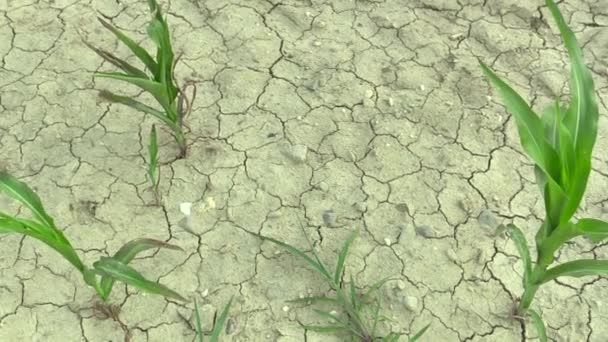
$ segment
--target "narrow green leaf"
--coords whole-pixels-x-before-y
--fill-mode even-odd
[[[126,74],[111,72],[98,72],[94,75],[101,77],[124,81],[128,83],[132,84],[146,91],[152,95],[159,103],[167,113],[171,112],[171,103],[170,103],[164,86],[160,83],[147,79],[140,78],[132,76]]]
[[[111,277],[126,284],[137,288],[145,292],[156,294],[169,298],[172,298],[180,301],[187,302],[187,300],[176,292],[158,283],[147,280],[139,273],[131,267],[113,258],[107,257],[103,257],[93,264],[95,271],[104,276]]]
[[[15,233],[26,235],[28,235],[28,232],[26,227],[17,220],[11,218],[6,216],[7,217],[4,216],[0,217],[0,234]]]
[[[358,312],[360,304],[359,301],[359,296],[358,296],[356,288],[352,274],[350,276],[349,289],[352,306],[353,306],[354,310]]]
[[[272,238],[268,237],[264,237],[260,236],[262,239],[267,240],[276,244],[280,246],[287,251],[293,255],[301,259],[318,272],[329,281],[334,280],[325,267],[319,262],[314,260],[303,252],[294,247],[290,245]]]
[[[503,81],[490,69],[480,61],[480,64],[484,73],[501,95],[507,109],[514,117],[517,125],[521,144],[524,150],[533,160],[547,175],[554,183],[559,184],[560,165],[557,153],[545,139],[545,134],[543,125],[541,120],[520,95],[511,88],[508,84]]]
[[[526,238],[520,229],[513,224],[509,224],[507,227],[507,232],[514,242],[522,260],[524,267],[524,286],[528,281],[532,272],[532,264],[529,249]]]
[[[371,335],[375,337],[378,321],[379,323],[380,317],[380,308],[382,303],[381,298],[381,296],[378,300],[374,310],[372,313],[371,318],[372,316],[373,320],[371,331]]]
[[[604,276],[608,275],[608,260],[603,260],[583,259],[581,260],[577,260],[564,263],[547,270],[544,275],[540,280],[541,284],[563,276],[575,277],[592,276]]]
[[[127,62],[117,57],[111,53],[107,51],[97,48],[83,39],[83,43],[90,49],[106,61],[112,64],[120,69],[126,73],[135,77],[148,78],[147,74],[138,68]]]
[[[330,333],[348,330],[348,326],[336,325],[324,326],[306,325],[302,325],[302,327],[306,330],[323,333]]]
[[[384,342],[395,342],[399,341],[400,335],[396,333],[392,332],[388,335],[386,336],[381,340]]]
[[[587,238],[596,243],[600,242],[608,238],[608,222],[602,221],[602,220],[586,218],[587,219],[581,219],[576,223],[575,227],[579,235],[585,235]]]
[[[195,325],[196,335],[198,342],[204,342],[204,339],[202,326],[201,321],[199,308],[196,299],[194,301],[195,311],[194,309],[195,317]]]
[[[537,332],[540,342],[547,342],[547,336],[545,326],[543,321],[541,317],[536,311],[532,309],[528,309],[528,311],[532,319],[532,323],[533,323]]]
[[[338,316],[326,311],[321,310],[317,309],[313,309],[313,311],[323,318],[326,318],[333,322],[338,323],[343,325],[348,326],[347,322],[341,319]]]
[[[35,239],[47,245],[59,253],[69,262],[81,272],[84,270],[84,265],[74,249],[65,237],[62,232],[54,228],[43,225],[35,221],[21,218],[16,218],[0,213],[0,234],[5,233],[20,233]]]
[[[158,248],[162,248],[174,250],[184,250],[179,247],[159,240],[140,238],[131,241],[122,246],[111,258],[125,265],[131,262],[136,256],[138,254],[146,250]],[[115,278],[111,276],[103,276],[100,283],[100,287],[103,292],[102,298],[108,298],[112,290],[115,280]]]
[[[337,304],[337,300],[333,298],[331,298],[324,296],[313,296],[309,297],[299,298],[295,299],[286,301],[289,303],[300,304],[305,304],[307,305],[319,303],[326,303]]]
[[[342,274],[344,270],[344,266],[349,249],[353,242],[356,238],[358,234],[357,231],[352,232],[344,243],[342,248],[340,252],[337,264],[334,275],[334,283],[339,284],[341,280]]]
[[[409,338],[409,342],[415,342],[419,339],[424,335],[430,326],[431,324],[429,323],[415,334],[415,335]]]
[[[148,69],[154,76],[158,71],[158,67],[156,63],[152,57],[148,53],[148,52],[130,38],[117,29],[100,17],[98,19],[103,26],[109,30],[123,43],[134,53],[136,57],[142,61]],[[148,77],[147,76],[144,72],[144,76]]]
[[[126,96],[122,96],[114,94],[108,91],[102,90],[99,94],[100,97],[107,100],[111,102],[118,103],[125,105],[137,110],[153,116],[160,120],[165,124],[175,131],[177,129],[175,123],[170,120],[166,115],[166,114],[157,110],[138,101]]]
[[[570,106],[564,118],[564,123],[570,134],[574,148],[576,161],[576,169],[572,174],[571,188],[568,192],[569,200],[563,211],[561,223],[567,221],[577,210],[586,189],[587,181],[591,168],[591,155],[596,139],[599,114],[596,100],[594,83],[591,74],[584,61],[582,52],[574,34],[568,26],[554,1],[546,0],[546,4],[555,20],[569,55],[571,63],[571,78],[570,82],[571,98]]]
[[[148,149],[149,155],[148,175],[152,186],[155,191],[156,191],[159,182],[158,171],[158,149],[157,134],[155,125],[152,125],[151,132],[150,132]]]
[[[44,209],[40,199],[26,184],[18,180],[4,171],[0,171],[0,191],[4,191],[9,196],[25,205],[41,223],[51,228],[56,228],[53,219],[48,215]]]
[[[399,280],[396,278],[390,277],[386,277],[382,279],[381,279],[375,283],[365,292],[361,298],[360,305],[360,307],[364,306],[365,304],[369,302],[369,298],[371,297],[371,294],[378,290],[381,287],[387,282],[393,280]]]
[[[228,313],[231,305],[233,301],[233,298],[231,298],[227,305],[224,307],[219,317],[216,321],[210,338],[210,342],[215,342],[219,341],[219,337],[224,328],[226,321],[228,317]]]

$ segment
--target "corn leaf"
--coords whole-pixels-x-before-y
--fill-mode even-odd
[[[176,127],[175,123],[170,120],[164,113],[157,110],[138,101],[126,96],[117,95],[112,93],[104,90],[99,92],[99,96],[102,98],[115,103],[119,103],[130,107],[134,109],[151,115],[162,121],[165,124],[175,131]]]
[[[545,139],[544,127],[541,119],[529,106],[522,97],[503,81],[490,69],[484,64],[480,62],[482,68],[484,73],[501,95],[508,111],[514,116],[518,129],[521,144],[524,150],[540,168],[544,171],[548,178],[556,184],[559,184],[560,167],[557,153]]]
[[[141,60],[152,74],[155,75],[158,71],[158,67],[156,63],[152,57],[148,53],[148,52],[130,38],[114,27],[111,24],[99,17],[98,19],[103,26],[110,31],[122,42],[134,53],[137,58]],[[147,76],[144,72],[144,76],[148,77]]]
[[[175,299],[180,301],[187,302],[187,300],[176,292],[158,283],[150,281],[145,278],[133,268],[113,258],[107,257],[103,257],[93,264],[95,271],[102,276],[111,277],[126,284],[137,288],[145,292],[161,295],[165,297]]]
[[[314,260],[303,252],[292,246],[272,238],[268,237],[261,237],[264,239],[272,242],[280,246],[293,255],[300,258],[304,261],[310,266],[318,272],[329,281],[334,280],[322,263]]]
[[[570,58],[571,64],[571,80],[570,84],[571,96],[571,103],[564,119],[564,123],[570,134],[576,157],[576,168],[572,173],[571,187],[568,192],[569,200],[562,213],[562,218],[560,222],[565,222],[575,214],[586,189],[588,177],[591,169],[591,155],[596,139],[599,113],[596,101],[594,83],[590,73],[584,62],[581,50],[574,34],[567,25],[555,2],[551,0],[546,0],[547,5],[556,22]]]
[[[547,270],[544,275],[540,280],[541,284],[563,276],[576,277],[590,276],[597,275],[602,276],[608,275],[608,260],[581,259],[583,260],[577,260],[564,263]]]
[[[152,126],[149,139],[149,143],[148,148],[149,156],[148,175],[153,188],[156,190],[158,185],[159,180],[158,175],[158,149],[157,134],[156,129],[154,124]]]
[[[334,283],[339,285],[344,270],[344,266],[349,249],[353,242],[357,236],[357,231],[353,231],[344,243],[339,256],[335,271],[334,278]]]
[[[162,84],[151,80],[132,76],[125,74],[113,72],[97,72],[95,76],[101,77],[124,81],[134,85],[146,91],[152,95],[161,105],[166,112],[170,112],[171,108],[171,104],[169,103],[166,91]]]
[[[336,299],[327,297],[325,296],[313,296],[309,297],[299,298],[295,299],[286,301],[289,303],[300,304],[307,304],[305,305],[320,303],[327,303],[336,304],[338,303]]]
[[[507,227],[507,232],[508,234],[514,242],[522,260],[524,267],[524,277],[523,281],[525,286],[527,284],[532,272],[532,263],[528,246],[527,241],[524,235],[520,229],[513,224],[509,224]]]
[[[95,47],[89,43],[83,40],[83,42],[86,46],[92,50],[98,55],[108,62],[119,68],[127,74],[137,77],[144,78],[148,78],[147,74],[138,68],[123,60],[117,57],[109,52]]]
[[[528,311],[532,319],[532,321],[536,329],[540,342],[547,342],[547,336],[545,326],[543,321],[541,317],[537,312],[532,309],[528,309]]]
[[[183,250],[179,247],[162,241],[152,239],[143,238],[139,239],[136,239],[129,242],[124,245],[116,252],[112,258],[113,259],[121,263],[126,265],[132,261],[136,256],[138,254],[146,250],[158,248],[162,248],[176,250]],[[111,276],[102,276],[100,284],[100,287],[103,293],[101,298],[107,299],[111,293],[115,278]]]
[[[359,297],[357,293],[355,285],[354,280],[351,273],[350,278],[349,287],[349,291],[352,305],[355,310],[358,311],[360,305],[359,301]]]
[[[602,221],[602,220],[586,218],[587,219],[581,219],[576,223],[575,227],[579,235],[584,235],[592,241],[597,243],[602,241],[608,238],[608,222]]]
[[[196,337],[198,342],[204,342],[203,330],[202,327],[200,315],[200,311],[196,300],[194,300],[194,304],[195,308],[194,312],[195,314],[195,323]]]
[[[409,338],[409,342],[415,342],[421,338],[428,329],[430,327],[430,323],[429,323],[415,334],[414,336]]]
[[[171,101],[174,101],[177,95],[177,89],[173,84],[172,74],[173,70],[173,61],[174,57],[169,36],[168,28],[165,22],[154,18],[150,23],[147,29],[148,35],[150,36],[157,46],[157,59],[159,66],[159,72],[155,76],[155,80],[164,85]]]
[[[323,333],[329,333],[343,331],[348,330],[348,326],[338,325],[323,326],[307,325],[302,325],[302,327],[306,330]]]
[[[219,341],[219,337],[224,328],[226,322],[228,317],[228,313],[230,309],[230,307],[233,301],[232,297],[226,306],[225,306],[220,314],[219,318],[216,321],[210,337],[210,342],[215,342]]]
[[[6,193],[10,197],[20,202],[28,208],[33,214],[35,218],[45,225],[51,228],[56,228],[53,219],[48,215],[44,209],[40,199],[25,183],[21,182],[6,172],[0,171],[0,190]]]
[[[47,245],[59,253],[69,262],[81,272],[84,270],[84,265],[74,249],[61,231],[46,226],[32,220],[11,217],[0,212],[0,234],[5,233],[17,233],[25,235],[35,239]]]

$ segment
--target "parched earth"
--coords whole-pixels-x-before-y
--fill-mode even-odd
[[[386,329],[408,333],[432,323],[423,341],[521,341],[536,335],[511,317],[511,307],[521,293],[521,264],[514,245],[495,229],[500,223],[514,222],[526,231],[530,242],[543,216],[543,204],[535,183],[532,165],[522,153],[514,123],[481,74],[477,58],[491,65],[541,111],[557,96],[568,93],[568,62],[555,27],[542,0],[204,0],[160,1],[168,16],[176,51],[184,54],[177,68],[180,81],[197,81],[196,102],[187,120],[189,148],[187,159],[176,159],[177,149],[167,130],[160,133],[162,206],[156,206],[146,178],[147,136],[154,119],[123,106],[104,102],[96,95],[101,88],[149,98],[118,82],[92,78],[94,71],[112,69],[82,43],[83,38],[124,57],[130,52],[96,21],[97,12],[150,48],[144,29],[149,17],[146,1],[0,0],[0,166],[35,188],[45,206],[88,264],[117,250],[123,243],[138,237],[156,238],[181,246],[185,251],[157,251],[136,260],[133,265],[146,275],[201,303],[204,325],[209,330],[215,313],[234,295],[225,341],[341,341],[345,338],[306,331],[299,324],[323,323],[308,307],[286,303],[297,296],[325,293],[329,288],[315,272],[277,247],[247,234],[254,231],[307,249],[306,233],[329,266],[333,264],[344,239],[354,230],[361,230],[347,262],[347,272],[363,287],[385,276],[396,277],[383,290],[384,313],[393,320]],[[0,341],[122,341],[125,335],[119,324],[92,311],[93,290],[85,286],[80,274],[52,250],[37,241],[16,235],[0,236]],[[559,5],[582,45],[598,89],[601,118],[592,176],[580,215],[608,219],[608,2],[604,0],[573,0]],[[594,277],[554,281],[540,290],[533,306],[541,311],[553,341],[606,341],[608,337],[608,280]],[[111,297],[134,341],[193,341],[192,305],[143,294],[119,284]],[[595,246],[582,238],[564,247],[558,259],[608,258],[608,244]],[[15,214],[20,209],[3,195],[0,207]],[[193,202],[189,218],[179,210]]]

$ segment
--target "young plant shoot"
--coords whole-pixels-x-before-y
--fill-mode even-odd
[[[131,286],[135,287],[144,292],[155,294],[181,301],[187,301],[182,296],[166,287],[145,278],[128,264],[141,252],[150,249],[163,248],[177,250],[181,250],[181,248],[164,242],[151,239],[136,239],[125,244],[111,257],[102,257],[94,263],[92,268],[85,266],[72,246],[61,230],[57,228],[52,217],[48,215],[44,209],[40,199],[25,183],[19,181],[5,172],[0,172],[0,191],[20,202],[31,211],[33,219],[16,217],[0,212],[0,234],[7,233],[16,233],[31,237],[44,243],[59,253],[81,273],[86,284],[92,287],[103,301],[107,303],[115,281],[119,281]]]
[[[608,260],[584,259],[553,265],[556,253],[567,242],[579,236],[584,236],[595,242],[599,242],[608,238],[608,223],[596,219],[584,218],[573,221],[573,217],[577,210],[585,192],[591,168],[592,152],[597,137],[598,113],[594,85],[590,72],[584,63],[581,50],[573,33],[569,28],[554,1],[546,0],[547,5],[558,27],[566,47],[571,62],[570,103],[566,106],[560,105],[558,101],[540,118],[531,108],[524,99],[485,65],[481,64],[484,73],[500,94],[508,111],[512,114],[516,122],[522,147],[535,164],[535,175],[544,199],[546,216],[536,236],[536,260],[532,260],[525,236],[519,228],[512,224],[507,226],[507,231],[513,240],[521,256],[524,268],[523,283],[524,292],[518,304],[518,315],[523,316],[529,313],[542,341],[546,341],[544,324],[539,314],[530,307],[539,286],[562,276],[577,277],[608,274]]]
[[[372,285],[367,291],[360,294],[352,277],[347,285],[343,280],[344,272],[344,266],[350,247],[357,236],[357,232],[353,232],[344,243],[338,257],[336,268],[333,272],[329,271],[312,248],[312,258],[301,250],[285,243],[269,237],[260,237],[264,239],[278,245],[307,264],[327,281],[334,293],[332,296],[310,297],[292,300],[291,303],[307,304],[326,303],[334,305],[344,312],[344,316],[335,313],[317,309],[313,309],[320,317],[328,320],[332,323],[326,326],[308,325],[302,325],[307,330],[326,333],[339,332],[346,332],[351,336],[351,340],[364,342],[381,341],[392,342],[399,341],[401,334],[392,332],[382,337],[377,336],[378,323],[388,319],[380,314],[381,302],[374,294],[391,278],[385,278]],[[410,338],[409,342],[416,342],[430,326],[428,325]]]
[[[187,147],[184,132],[184,118],[190,110],[192,103],[185,97],[184,88],[194,83],[187,83],[181,90],[174,78],[175,59],[171,43],[169,29],[166,21],[163,17],[160,8],[155,0],[147,0],[153,17],[147,28],[147,33],[157,47],[155,60],[148,52],[133,40],[100,17],[98,19],[104,27],[113,33],[146,67],[146,72],[107,51],[94,47],[89,43],[83,42],[106,61],[118,68],[123,72],[96,72],[94,76],[124,81],[142,89],[152,95],[161,107],[162,111],[149,106],[130,97],[115,94],[105,90],[100,92],[100,96],[109,101],[123,104],[155,117],[161,121],[170,128],[180,151],[179,158],[186,157]]]
[[[212,330],[209,338],[209,342],[219,342],[219,337],[224,329],[227,320],[230,307],[232,303],[232,298],[226,305],[223,309],[219,316],[216,320]],[[194,303],[195,307],[194,316],[195,320],[196,340],[198,342],[205,342],[204,333],[200,317],[200,313],[198,305],[195,299]]]
[[[160,180],[159,176],[158,159],[158,147],[157,134],[155,125],[152,125],[149,140],[148,150],[149,154],[148,173],[148,177],[150,181],[152,190],[154,194],[156,201],[157,206],[160,202],[160,195],[158,191],[159,182]]]

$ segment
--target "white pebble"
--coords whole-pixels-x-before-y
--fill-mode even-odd
[[[315,41],[314,43],[313,41],[313,45],[317,47],[321,46],[323,44],[319,41]]]
[[[216,203],[213,198],[214,197],[207,197],[206,199],[206,203],[208,208],[215,209],[216,207]]]
[[[288,312],[290,310],[289,306],[285,306],[281,309],[285,312]]]
[[[390,107],[394,106],[394,99],[391,97],[389,97],[388,102],[389,106],[392,106]]]
[[[425,90],[425,87],[422,83],[420,86],[420,90],[423,91]]]
[[[371,98],[374,94],[373,90],[369,89],[368,88],[365,92],[365,96],[368,98]]]
[[[385,244],[388,246],[392,245],[391,244],[391,239],[387,237],[387,238],[384,239]]]
[[[191,214],[192,203],[190,202],[184,202],[179,205],[180,212],[185,215],[188,216]]]
[[[202,297],[204,298],[208,296],[209,292],[208,288],[207,290],[206,288],[201,294]]]

